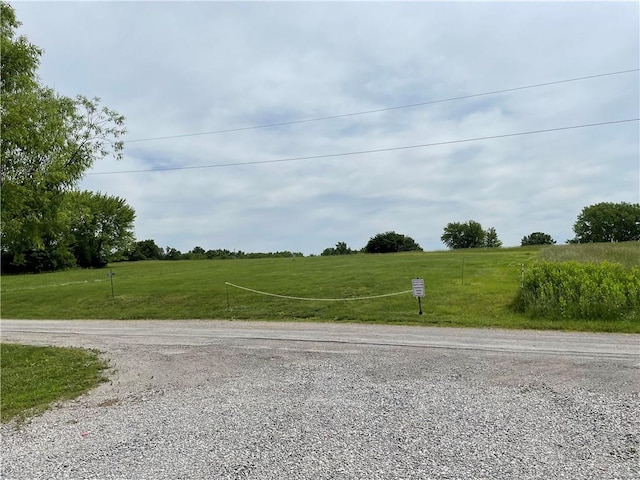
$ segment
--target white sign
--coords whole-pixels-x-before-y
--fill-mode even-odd
[[[412,284],[413,296],[416,297],[420,298],[421,297],[425,297],[425,292],[424,279],[418,278],[414,279],[412,279]]]

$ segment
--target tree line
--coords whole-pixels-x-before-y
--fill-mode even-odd
[[[283,251],[273,252],[255,252],[231,251],[227,249],[212,249],[206,250],[198,245],[191,250],[184,253],[177,249],[172,247],[160,248],[152,238],[147,240],[134,242],[125,250],[121,253],[120,260],[125,261],[158,260],[176,260],[231,259],[272,258],[292,258],[305,256],[300,252]]]
[[[640,241],[640,204],[604,202],[586,207],[582,210],[573,226],[575,237],[567,241],[567,243],[586,243]],[[304,253],[287,251],[271,252],[253,252],[233,251],[226,249],[205,249],[198,246],[187,252],[183,253],[172,247],[161,248],[151,239],[131,242],[110,259],[113,261],[168,260],[237,259],[276,257],[303,257]],[[493,226],[485,230],[479,222],[471,220],[466,222],[451,222],[444,227],[441,240],[449,249],[482,248],[500,248],[503,244]],[[334,247],[328,247],[322,251],[321,256],[347,255],[359,253],[388,253],[418,251],[423,251],[420,245],[411,237],[392,231],[375,234],[362,249],[352,249],[343,241],[337,242]],[[557,244],[551,235],[541,232],[534,232],[521,238],[521,246],[547,245]]]
[[[569,244],[582,243],[594,243],[640,241],[640,204],[626,203],[602,202],[583,208],[573,225],[574,238],[567,240]],[[464,223],[449,223],[445,228],[441,239],[444,244],[451,249],[464,248],[476,248],[480,247],[489,248],[500,247],[502,243],[493,227],[485,231],[478,222],[472,220]],[[520,246],[539,245],[551,245],[557,243],[550,234],[540,232],[534,232],[523,237]]]
[[[578,216],[573,226],[574,238],[567,240],[567,243],[590,243],[640,241],[640,204],[602,202],[584,208]],[[472,220],[464,222],[452,222],[447,224],[440,239],[449,249],[482,248],[499,248],[503,244],[493,226],[485,230],[479,222]],[[360,250],[353,250],[347,247],[346,242],[339,242],[336,246],[325,249],[321,255],[342,255],[360,252],[369,253],[388,253],[404,251],[422,251],[421,247],[410,237],[391,231],[377,234]],[[557,243],[550,234],[540,232],[534,232],[521,238],[521,246],[552,245]]]

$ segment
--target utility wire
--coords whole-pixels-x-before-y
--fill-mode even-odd
[[[598,78],[609,76],[625,74],[640,71],[640,68],[612,72],[555,81],[523,86],[481,93],[461,96],[431,101],[357,112],[283,122],[243,127],[203,132],[145,138],[124,141],[123,143],[133,143],[190,137],[227,133],[242,131],[268,128],[321,121],[362,115],[429,105],[454,101],[511,92],[528,89]]]
[[[210,164],[206,165],[178,167],[165,167],[149,169],[87,173],[86,175],[99,175],[122,174],[184,170],[190,170],[210,168],[218,168],[236,166],[278,163],[308,160],[340,157],[403,150],[422,148],[471,142],[505,138],[569,130],[640,121],[640,118],[632,118],[603,122],[569,126],[546,129],[470,138],[422,144],[357,151],[299,157],[294,157],[269,160],[261,160],[231,163]]]

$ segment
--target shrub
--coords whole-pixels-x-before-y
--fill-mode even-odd
[[[548,234],[540,232],[534,232],[529,235],[524,237],[521,241],[521,246],[540,245],[552,245],[557,242]]]
[[[534,265],[525,275],[520,289],[513,303],[515,309],[535,317],[555,317],[586,320],[595,319],[605,320],[612,319],[640,319],[640,268],[625,269],[622,265],[604,262],[599,264],[591,263],[565,262],[559,263],[543,262]]]
[[[410,237],[397,233],[394,231],[389,231],[384,233],[379,233],[372,237],[363,249],[365,253],[387,253],[409,251],[422,251],[422,249],[418,243]]]

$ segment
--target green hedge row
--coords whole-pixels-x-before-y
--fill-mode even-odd
[[[622,265],[613,263],[543,262],[535,265],[526,272],[520,289],[514,302],[515,309],[535,317],[608,320],[609,319],[621,319],[640,320],[640,268],[625,269]]]

